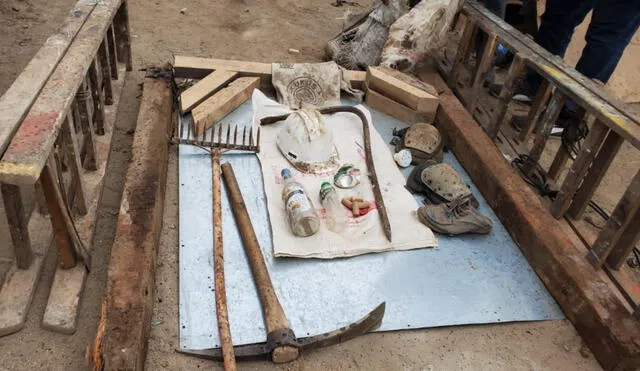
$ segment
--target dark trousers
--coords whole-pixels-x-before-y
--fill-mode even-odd
[[[582,22],[589,11],[593,10],[592,18],[585,37],[586,45],[576,66],[576,70],[586,76],[606,83],[614,71],[626,47],[637,30],[640,24],[640,0],[547,0],[546,9],[542,17],[538,34],[535,40],[540,45],[553,54],[563,57],[576,27]],[[530,71],[527,77],[532,86],[537,88],[541,82],[541,77]]]

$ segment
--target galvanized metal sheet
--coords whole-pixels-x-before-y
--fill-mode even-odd
[[[221,159],[233,165],[277,293],[294,331],[300,337],[333,330],[361,317],[382,301],[386,301],[386,313],[380,331],[468,324],[521,321],[563,319],[563,314],[477,189],[470,183],[474,193],[480,202],[480,211],[491,218],[495,224],[491,234],[484,236],[439,237],[440,248],[380,253],[335,260],[297,259],[274,259],[270,227],[259,162],[254,154],[227,154]],[[179,260],[180,300],[180,347],[184,349],[201,349],[219,346],[214,300],[213,279],[211,186],[211,157],[203,150],[181,144],[179,154],[180,246]],[[234,344],[246,344],[265,341],[266,335],[259,302],[237,228],[223,187],[223,226],[226,282],[231,330]],[[404,123],[372,110],[374,126],[386,140],[390,140],[392,129],[406,127]],[[222,125],[251,125],[251,102],[246,102],[222,121]],[[444,160],[461,173],[466,182],[471,181],[452,154],[447,153]],[[402,172],[408,177],[410,168]]]

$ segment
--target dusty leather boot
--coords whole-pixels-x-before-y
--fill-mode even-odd
[[[468,233],[472,233],[485,234],[490,232],[492,228],[492,221],[478,212],[472,205],[470,196],[466,196],[455,199],[451,202],[435,205],[426,205],[419,208],[417,214],[420,221],[437,233],[453,236]]]

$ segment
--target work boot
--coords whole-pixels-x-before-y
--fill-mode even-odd
[[[478,212],[471,204],[471,199],[469,195],[465,197],[461,197],[449,203],[436,205],[426,205],[419,208],[417,214],[420,221],[437,233],[443,234],[451,236],[469,233],[488,234],[492,228],[492,221]]]

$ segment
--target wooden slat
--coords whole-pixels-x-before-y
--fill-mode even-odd
[[[216,70],[189,88],[185,91],[181,93],[180,97],[181,109],[183,113],[189,112],[196,106],[228,84],[233,79],[238,76],[237,72],[221,70]]]
[[[93,122],[89,110],[89,100],[88,100],[90,93],[88,85],[84,81],[76,97],[76,103],[74,107],[76,110],[77,108],[79,125],[83,134],[82,157],[82,163],[84,169],[91,170],[97,170],[98,156],[94,137]]]
[[[108,270],[106,294],[106,313],[100,320],[106,331],[96,335],[103,348],[94,350],[104,362],[104,370],[143,370],[150,328],[154,297],[154,286],[157,251],[162,230],[164,201],[168,159],[167,136],[170,130],[172,99],[167,80],[147,78],[144,83],[142,99],[133,144],[132,155],[136,160],[131,163],[125,178],[123,195]]]
[[[2,184],[1,189],[5,210],[15,254],[16,260],[16,265],[18,269],[26,269],[30,267],[34,258],[31,247],[31,243],[28,231],[28,220],[24,210],[20,187],[8,184]]]
[[[249,99],[254,89],[258,88],[260,83],[260,79],[256,77],[241,77],[232,82],[229,86],[221,90],[209,98],[192,110],[193,117],[196,127],[196,135],[202,135],[203,132],[239,106],[244,102]]]
[[[113,25],[110,25],[107,31],[106,40],[107,38],[107,44],[109,52],[110,63],[109,63],[111,71],[111,78],[117,81],[118,77],[118,60],[116,46],[115,33]]]
[[[95,124],[94,131],[90,132],[93,134],[104,135],[104,129],[105,116],[104,109],[104,96],[102,93],[101,85],[99,59],[95,57],[89,68],[88,73],[90,84],[90,88],[93,104],[93,112],[92,123]]]
[[[497,112],[493,116],[487,129],[487,133],[490,138],[495,138],[498,133],[507,113],[511,101],[516,89],[523,77],[523,72],[525,65],[525,61],[520,56],[516,54],[508,72],[506,80],[499,96],[499,101],[500,101]]]
[[[574,219],[580,219],[584,213],[597,188],[614,159],[619,149],[624,141],[617,133],[610,131],[588,172],[582,184],[576,194],[567,213]]]
[[[238,72],[240,76],[244,76],[260,77],[262,86],[271,86],[272,64],[270,63],[254,62],[233,60],[217,59],[185,56],[175,56],[173,68],[175,77],[182,78],[190,78],[199,79],[203,78],[215,70],[225,70]],[[348,78],[352,85],[357,88],[361,88],[364,84],[366,76],[366,72],[362,71],[347,71]]]
[[[605,125],[598,121],[595,121],[581,149],[567,175],[550,209],[551,214],[556,218],[562,217],[569,207],[573,197],[584,177],[589,167],[596,155],[609,130]],[[564,150],[562,145],[559,150]]]
[[[631,253],[640,238],[640,209],[637,209],[624,230],[620,232],[620,236],[617,243],[612,248],[607,259],[607,264],[615,270],[619,270]]]
[[[471,49],[472,49],[473,39],[477,26],[476,21],[472,19],[467,18],[465,26],[454,61],[448,80],[449,86],[455,86],[462,68],[466,65],[467,59]]]
[[[543,80],[530,109],[527,115],[526,119],[519,136],[519,140],[525,143],[539,120],[546,107],[548,101],[554,87],[547,81],[549,80]]]
[[[636,213],[640,207],[640,170],[635,176],[615,208],[605,226],[594,243],[588,256],[589,260],[594,266],[599,267],[604,263],[613,247],[616,245],[627,227],[633,223]]]
[[[12,184],[34,184],[38,179],[52,149],[58,133],[76,93],[90,66],[116,10],[120,4],[121,0],[104,0],[96,6],[58,66],[45,85],[30,111],[15,135],[0,162],[0,181]]]
[[[413,124],[419,122],[432,123],[435,117],[436,113],[435,111],[431,112],[418,112],[391,99],[373,90],[368,89],[365,97],[365,101],[367,105],[376,110],[386,114],[408,124]]]
[[[118,59],[119,60],[125,63],[127,72],[132,70],[132,58],[129,22],[127,0],[122,0],[121,6],[118,9],[113,20],[113,26],[115,34]]]
[[[491,34],[488,38],[487,42],[485,43],[482,55],[476,63],[475,72],[474,70],[471,86],[471,91],[466,102],[468,108],[470,112],[474,112],[478,98],[483,86],[485,73],[491,68],[491,62],[498,42],[495,34]]]
[[[433,87],[410,76],[387,67],[372,67],[368,68],[366,80],[368,90],[373,90],[406,106],[414,110],[424,112],[436,112],[438,105],[438,100],[437,93]]]
[[[43,87],[65,53],[89,15],[93,11],[95,4],[81,0],[75,6],[60,28],[46,40],[44,44],[5,93],[0,99],[0,148],[0,155],[5,151],[13,135],[16,131]]]
[[[640,324],[631,314],[620,299],[611,291],[606,289],[607,284],[599,278],[596,271],[573,246],[568,236],[556,220],[551,217],[536,195],[505,160],[492,141],[482,130],[437,74],[429,74],[425,80],[433,84],[440,92],[441,104],[437,117],[439,128],[448,139],[448,143],[480,191],[496,213],[533,268],[564,311],[602,366],[606,369],[634,369],[640,365]]]
[[[102,83],[102,87],[104,90],[104,104],[109,105],[113,105],[113,95],[111,78],[110,59],[109,50],[107,46],[106,35],[105,38],[102,42],[99,49],[98,56],[100,63],[101,69]]]
[[[61,196],[58,191],[55,182],[54,170],[52,168],[54,164],[46,165],[42,172],[41,181],[51,219],[55,241],[58,253],[58,259],[62,268],[71,268],[75,266],[77,262],[77,257],[74,250],[73,243],[65,222],[64,222],[66,210],[62,207]]]
[[[74,207],[80,215],[84,215],[88,212],[87,207],[86,193],[82,179],[82,167],[80,163],[80,152],[78,146],[72,115],[68,115],[67,120],[63,127],[62,132],[63,143],[71,175],[71,181],[75,189],[73,196],[69,203],[70,208]]]

